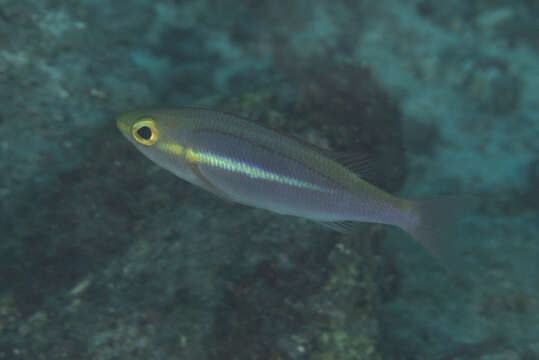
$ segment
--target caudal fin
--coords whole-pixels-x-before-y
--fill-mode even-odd
[[[420,199],[411,199],[413,212],[418,215],[415,221],[401,227],[409,233],[432,253],[444,266],[448,270],[455,270],[458,257],[458,253],[455,240],[457,224],[457,220],[466,215],[470,211],[475,201],[475,197],[466,195],[464,196],[443,196]]]

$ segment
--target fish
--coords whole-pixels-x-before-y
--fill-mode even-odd
[[[349,233],[354,231],[358,223],[378,223],[396,226],[404,230],[424,246],[446,266],[454,237],[456,222],[467,201],[464,197],[453,195],[411,199],[394,196],[366,180],[372,164],[372,159],[364,154],[335,152],[320,147],[293,136],[284,134],[238,116],[213,110],[187,107],[167,109],[151,108],[132,111],[116,117],[117,128],[141,152],[152,161],[182,179],[227,200],[285,215],[290,215],[312,220],[340,232]]]

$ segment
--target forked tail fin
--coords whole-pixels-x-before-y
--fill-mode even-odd
[[[457,224],[457,220],[469,213],[476,200],[473,196],[465,195],[463,196],[442,196],[419,199],[413,199],[409,200],[412,204],[412,210],[416,215],[416,220],[400,226],[430,251],[444,266],[447,270],[452,271],[456,270],[458,259],[458,253],[455,240]]]

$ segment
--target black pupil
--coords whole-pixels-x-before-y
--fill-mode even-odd
[[[139,137],[145,140],[149,140],[151,138],[152,134],[152,133],[151,129],[147,126],[143,126],[136,131]]]

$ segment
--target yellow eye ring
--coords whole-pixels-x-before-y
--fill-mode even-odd
[[[143,145],[150,146],[154,144],[159,138],[159,133],[155,124],[154,120],[150,118],[143,118],[135,123],[132,127],[132,135],[135,140],[139,143]]]

